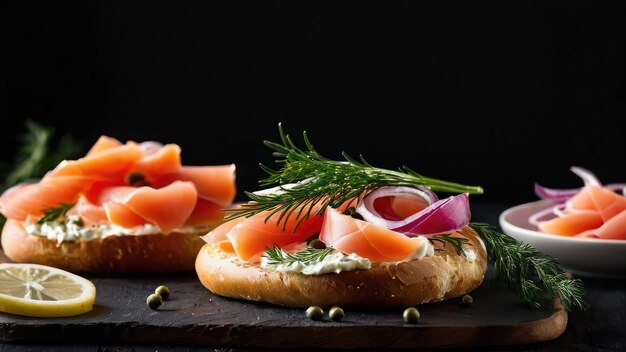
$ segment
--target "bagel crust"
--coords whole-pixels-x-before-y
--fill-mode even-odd
[[[262,268],[257,264],[245,263],[235,256],[222,251],[212,244],[207,244],[201,249],[196,261],[196,270],[202,284],[212,292],[219,295],[233,298],[265,302],[292,307],[307,307],[313,305],[328,307],[335,305],[346,306],[379,307],[403,307],[438,301],[461,296],[473,290],[482,283],[487,267],[487,254],[481,240],[471,228],[465,227],[454,234],[466,237],[469,241],[467,248],[477,254],[472,262],[458,253],[449,245],[432,256],[405,262],[372,262],[372,269],[313,275],[305,275],[298,273],[283,273],[275,270]]]
[[[167,234],[111,236],[101,239],[81,240],[62,243],[58,246],[57,241],[44,237],[27,234],[21,222],[13,220],[7,220],[2,232],[1,240],[4,253],[13,261],[47,265],[75,272],[109,273],[170,272],[193,270],[196,256],[205,242],[199,236],[206,233],[175,233]]]

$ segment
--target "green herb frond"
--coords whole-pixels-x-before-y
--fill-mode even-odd
[[[298,252],[291,254],[287,253],[275,244],[273,248],[266,247],[266,251],[265,255],[268,259],[268,265],[272,266],[285,265],[289,265],[295,262],[299,262],[305,265],[323,261],[324,258],[334,251],[332,248],[318,249],[310,247]]]
[[[53,128],[48,128],[31,121],[27,121],[26,126],[27,130],[25,134],[19,137],[20,146],[16,158],[11,165],[5,163],[3,176],[2,189],[5,189],[16,184],[27,180],[39,178],[44,175],[47,171],[53,168],[61,161],[77,152],[81,146],[77,143],[68,135],[63,136],[56,148],[52,149],[51,145],[54,132]]]
[[[490,261],[494,263],[494,279],[504,278],[508,284],[518,295],[522,302],[536,308],[540,307],[539,298],[541,293],[546,292],[553,297],[558,297],[567,310],[575,309],[584,310],[589,307],[584,298],[585,293],[582,282],[578,279],[573,280],[568,278],[565,273],[560,267],[556,259],[541,253],[529,245],[520,242],[496,230],[493,226],[482,223],[470,223],[470,227],[475,230],[485,243]]]
[[[434,242],[439,242],[444,245],[449,244],[453,247],[458,255],[462,255],[467,257],[463,246],[469,243],[468,239],[463,237],[455,237],[448,234],[438,234],[440,235],[435,235],[429,238],[428,237],[429,241]]]
[[[62,203],[59,207],[53,208],[48,208],[41,211],[45,214],[42,218],[38,220],[37,224],[42,224],[46,222],[53,221],[66,216],[67,212],[74,206],[74,204]]]
[[[386,186],[428,186],[434,191],[454,193],[483,193],[482,187],[470,186],[425,177],[405,166],[397,172],[372,166],[361,155],[358,160],[345,153],[341,153],[345,160],[339,161],[326,158],[317,151],[311,142],[307,133],[303,131],[304,149],[299,148],[279,124],[280,143],[265,141],[264,144],[271,149],[281,167],[276,170],[262,164],[260,168],[268,174],[267,178],[259,182],[261,187],[278,186],[278,191],[268,194],[246,193],[252,201],[230,211],[227,220],[242,217],[248,217],[264,211],[270,211],[268,218],[277,214],[285,227],[288,219],[293,215],[298,221],[296,226],[313,214],[322,214],[327,207],[337,207],[374,189]]]

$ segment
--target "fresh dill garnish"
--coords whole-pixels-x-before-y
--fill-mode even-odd
[[[584,298],[585,293],[582,282],[578,279],[573,280],[568,278],[565,273],[560,267],[556,259],[541,253],[528,244],[521,243],[505,234],[498,232],[492,225],[481,223],[470,223],[470,227],[475,230],[485,243],[489,259],[494,265],[494,280],[503,277],[520,298],[522,302],[536,308],[540,308],[539,295],[545,292],[554,297],[558,297],[567,311],[576,308],[583,311],[589,307]]]
[[[23,135],[19,137],[20,145],[16,158],[10,166],[5,164],[2,176],[4,181],[2,183],[2,190],[26,180],[39,178],[49,170],[53,168],[60,162],[66,158],[76,153],[81,147],[68,135],[63,136],[57,146],[52,150],[51,144],[54,133],[53,129],[42,126],[32,121],[26,121],[27,132]]]
[[[450,236],[450,234],[438,234],[440,235],[435,235],[429,238],[428,237],[429,241],[434,242],[436,241],[441,243],[445,246],[448,242],[451,246],[452,245],[458,255],[462,255],[467,257],[463,245],[469,242],[467,238]]]
[[[37,224],[43,224],[43,223],[56,220],[61,217],[64,217],[67,213],[75,204],[61,203],[60,207],[52,208],[48,208],[41,211],[45,214],[42,218],[37,221]]]
[[[332,248],[318,249],[310,247],[292,254],[287,253],[275,244],[273,248],[266,247],[266,251],[265,255],[268,259],[267,264],[271,266],[288,265],[298,262],[304,265],[323,261],[324,258],[334,251]]]
[[[267,219],[278,213],[278,225],[282,220],[284,228],[289,218],[294,214],[298,222],[296,227],[310,216],[315,206],[320,205],[314,213],[320,215],[329,206],[335,208],[376,188],[387,186],[428,186],[434,191],[457,193],[466,192],[476,194],[484,193],[480,186],[468,186],[422,176],[405,165],[398,171],[384,169],[372,166],[361,156],[359,161],[343,152],[344,161],[331,160],[321,155],[313,146],[308,137],[307,133],[303,131],[303,137],[306,148],[302,149],[296,146],[289,135],[284,133],[281,123],[278,126],[281,143],[264,141],[265,145],[274,151],[278,163],[283,166],[277,171],[260,163],[260,166],[269,176],[259,182],[262,187],[279,185],[279,192],[267,193],[257,193],[245,192],[252,201],[229,211],[228,220],[240,217],[248,217],[264,211],[270,211]],[[296,186],[282,187],[293,182]]]

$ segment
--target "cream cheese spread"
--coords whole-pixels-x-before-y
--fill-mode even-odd
[[[371,269],[371,261],[355,254],[346,255],[338,251],[334,251],[327,255],[321,260],[308,263],[303,263],[299,261],[295,261],[287,264],[272,265],[267,257],[263,256],[261,259],[261,268],[268,268],[285,273],[300,273],[306,275],[319,275],[329,273],[339,273],[343,271],[349,271],[357,269]]]
[[[49,221],[42,224],[33,224],[27,225],[25,229],[28,234],[38,236],[45,237],[52,240],[56,240],[58,244],[65,242],[69,242],[79,240],[86,240],[101,239],[112,236],[143,235],[158,234],[162,232],[157,226],[150,224],[146,224],[132,228],[124,228],[119,226],[108,224],[101,224],[88,226],[84,226],[82,219],[78,216],[74,215],[69,215],[62,221]],[[185,233],[197,233],[203,230],[196,227],[184,227],[179,229],[174,230],[174,232]]]

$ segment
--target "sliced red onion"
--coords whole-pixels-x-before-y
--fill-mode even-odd
[[[570,189],[555,189],[544,187],[535,182],[535,194],[542,199],[547,199],[552,200],[558,203],[563,203],[575,195],[581,190],[580,188]]]
[[[589,185],[602,186],[602,185],[598,178],[590,171],[586,169],[581,167],[574,166],[569,169],[578,176],[584,181],[585,185]]]
[[[624,183],[616,183],[612,184],[609,184],[604,187],[615,192],[621,192],[621,194],[626,196],[626,184]]]
[[[374,203],[376,199],[387,197],[409,195],[416,195],[424,200],[429,206],[439,200],[436,194],[427,187],[421,187],[419,186],[415,188],[407,187],[382,187],[375,190],[362,199],[357,206],[357,212],[368,222],[387,228],[388,224],[393,221],[387,218],[382,214],[388,211],[388,209],[382,208],[377,208]]]
[[[531,225],[538,226],[538,223],[542,221],[548,220],[547,217],[551,215],[553,219],[555,214],[556,216],[557,208],[561,205],[555,205],[557,206],[550,207],[542,210],[533,214],[529,217],[528,221]]]
[[[560,204],[565,202],[570,198],[576,195],[583,188],[563,189],[555,189],[544,187],[535,182],[534,190],[537,196],[542,199],[550,199]],[[589,185],[602,186],[602,185],[598,178],[590,171],[581,167],[574,166],[569,169],[582,179],[585,185]],[[626,184],[613,184],[606,187],[615,191],[626,186]]]
[[[468,194],[466,193],[440,200],[431,203],[434,198],[424,198],[430,205],[418,212],[402,220],[389,220],[379,215],[380,211],[374,208],[374,200],[381,197],[400,196],[407,193],[407,187],[385,187],[385,189],[376,190],[364,198],[358,205],[357,210],[366,221],[404,234],[410,237],[419,236],[428,236],[436,234],[452,232],[468,225],[471,217]],[[419,194],[411,188],[409,194]]]
[[[561,217],[567,214],[566,209],[566,205],[564,204],[560,204],[555,206],[552,208],[552,211],[556,216]]]

